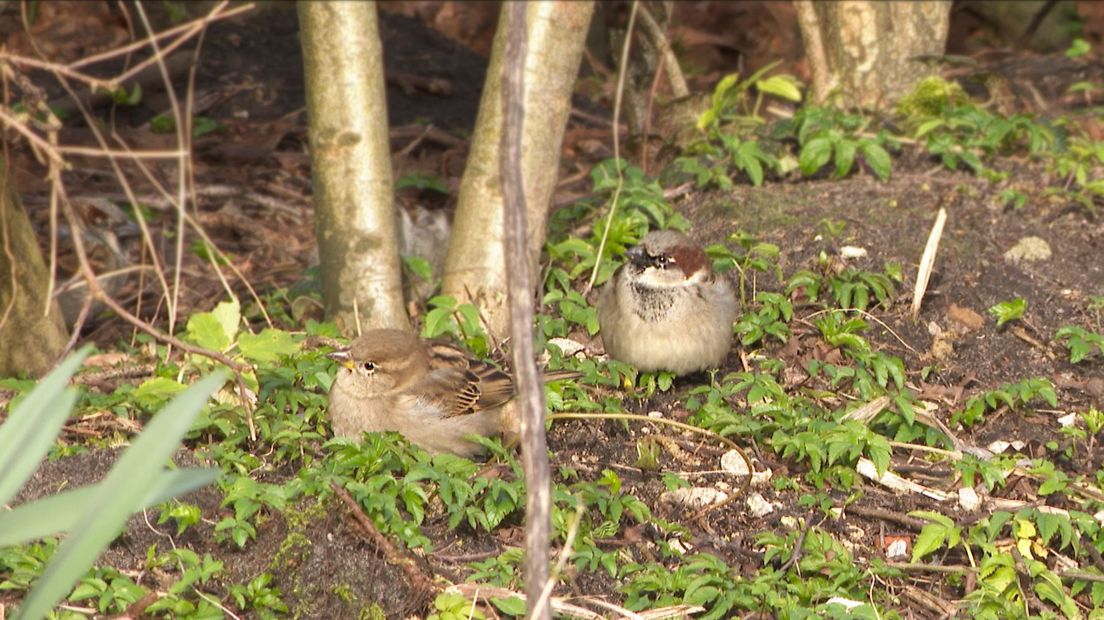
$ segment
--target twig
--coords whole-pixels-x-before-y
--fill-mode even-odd
[[[779,569],[779,573],[785,573],[799,562],[802,553],[804,541],[809,531],[823,523],[824,517],[818,523],[802,529],[793,546],[793,550],[790,557]]]
[[[616,211],[617,202],[623,187],[624,180],[621,168],[620,141],[619,137],[620,113],[626,78],[629,53],[631,46],[632,35],[640,0],[634,0],[631,6],[624,44],[621,53],[617,85],[614,100],[612,125],[613,132],[614,165],[618,177],[618,181],[610,201],[610,208],[603,231],[594,267],[583,292],[584,297],[593,288],[600,268],[613,217]]]
[[[79,268],[89,285],[89,295],[102,303],[134,326],[160,341],[190,353],[210,358],[225,365],[239,375],[250,368],[220,353],[182,341],[157,329],[133,315],[107,294],[100,285],[89,263],[81,232],[81,227],[67,201],[63,201],[65,215],[74,233],[72,237]],[[242,395],[244,401],[244,391]]]
[[[533,340],[534,309],[533,290],[527,252],[528,227],[526,201],[521,170],[522,126],[524,115],[525,62],[528,52],[527,7],[526,3],[506,3],[504,7],[506,37],[501,80],[502,129],[499,164],[504,211],[504,246],[514,373],[516,378],[523,466],[526,484],[525,573],[528,619],[551,620],[551,610],[545,592],[549,578],[548,554],[551,524],[551,478],[543,419],[545,408],[544,392],[536,365]]]
[[[882,520],[897,524],[918,531],[922,529],[926,524],[921,520],[905,515],[876,508],[871,508],[855,504],[846,507],[846,511],[855,515]]]
[[[354,519],[369,540],[383,556],[385,561],[393,565],[398,565],[402,570],[412,588],[420,599],[426,598],[437,590],[433,581],[418,568],[416,560],[406,552],[393,545],[379,530],[364,512],[362,507],[352,498],[346,490],[335,483],[331,483],[331,488],[339,499],[346,505]],[[422,600],[418,601],[417,606],[422,605]]]
[[[946,209],[941,207],[938,212],[919,264],[916,283],[914,289],[911,311],[911,317],[913,321],[917,320],[922,302],[933,267],[947,217]]]
[[[674,99],[688,96],[690,92],[676,57],[673,52],[669,41],[664,31],[657,22],[645,5],[640,8],[640,18],[645,30],[657,49],[662,59],[662,65],[667,73]],[[661,72],[657,68],[657,75]]]

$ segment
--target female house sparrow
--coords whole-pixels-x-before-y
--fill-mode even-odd
[[[702,248],[681,232],[666,230],[649,232],[639,244],[626,252],[628,260],[602,288],[598,302],[600,332],[606,351],[611,357],[632,364],[642,371],[667,370],[682,375],[719,366],[724,362],[731,345],[732,325],[737,313],[737,298],[727,279],[714,273],[710,262]]]
[[[514,397],[514,382],[510,375],[487,362],[475,358],[462,349],[443,342],[422,340],[412,333],[391,329],[375,329],[354,340],[348,348],[328,354],[341,365],[329,395],[329,409],[335,435],[356,438],[363,432],[398,431],[413,443],[433,453],[448,453],[470,457],[480,452],[481,446],[466,439],[467,435],[495,435],[505,430],[500,410]],[[575,372],[554,372],[544,375],[548,381],[578,376]]]

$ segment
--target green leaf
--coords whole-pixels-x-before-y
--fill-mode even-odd
[[[793,102],[799,102],[803,98],[799,87],[796,81],[792,76],[786,75],[778,75],[757,82],[756,87],[760,92],[777,96]]]
[[[850,172],[853,166],[857,145],[853,140],[845,139],[838,142],[835,149],[835,153],[834,162],[836,170],[835,174],[837,178],[842,178],[847,176]]]
[[[860,151],[867,162],[876,175],[881,181],[885,181],[890,178],[892,167],[891,157],[885,149],[877,143],[868,141],[861,144]]]
[[[227,349],[231,342],[221,322],[212,312],[194,314],[189,318],[186,328],[186,338],[197,345],[212,350],[221,352]]]
[[[135,389],[132,394],[133,399],[143,406],[148,408],[158,406],[167,401],[174,396],[184,391],[187,387],[176,381],[165,377],[155,377],[144,382]]]
[[[232,301],[220,302],[211,313],[221,325],[224,334],[230,343],[236,339],[239,330],[241,319],[240,303],[235,299],[230,300]]]
[[[275,362],[281,357],[289,356],[298,351],[300,347],[299,343],[293,341],[291,334],[287,332],[270,328],[266,328],[256,335],[244,332],[239,336],[238,345],[243,356],[252,361],[261,362]]]
[[[810,176],[814,174],[818,171],[830,161],[833,149],[832,143],[826,138],[814,138],[806,143],[802,148],[799,157],[799,166],[802,172],[806,176]]]
[[[131,513],[140,507],[163,475],[164,465],[212,392],[225,382],[225,376],[220,373],[201,380],[175,399],[147,424],[145,431],[135,439],[101,483],[97,485],[85,512],[55,554],[39,580],[20,606],[16,618],[37,618],[43,615],[72,588],[74,583],[117,535]]]
[[[7,420],[0,429],[0,505],[6,504],[22,486],[38,466],[56,437],[76,401],[76,390],[64,388],[91,350],[91,346],[86,346],[69,357],[35,387],[11,412]]]
[[[923,527],[913,547],[911,562],[915,563],[920,559],[940,548],[946,539],[948,530],[945,526],[936,523],[932,523]]]
[[[42,498],[16,507],[8,512],[0,513],[0,547],[18,545],[38,539],[70,531],[82,517],[82,510],[88,507],[90,500],[98,492],[95,484]],[[218,469],[184,469],[161,472],[139,508],[147,508],[206,485],[216,480],[221,473]]]
[[[519,597],[513,596],[504,598],[491,598],[490,600],[494,606],[504,613],[510,615],[520,617],[524,617],[527,611],[525,601]]]

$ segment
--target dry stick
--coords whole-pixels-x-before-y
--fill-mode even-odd
[[[932,228],[919,265],[911,310],[911,318],[915,321],[918,317],[922,302],[933,267],[940,240],[947,217],[946,209],[941,207]]]
[[[250,368],[241,364],[220,353],[187,343],[167,334],[162,333],[151,325],[130,313],[104,291],[90,265],[83,242],[81,227],[67,199],[62,201],[66,217],[73,232],[74,249],[78,260],[80,272],[84,275],[89,287],[89,297],[98,300],[134,326],[158,340],[184,351],[210,358],[225,365],[234,372],[241,402],[247,413],[246,417],[250,431],[252,440],[256,441],[256,430],[253,418],[253,411],[246,396],[247,392],[242,373]],[[60,183],[60,178],[54,177],[55,187],[53,191],[65,192]]]
[[[545,409],[544,392],[536,365],[533,341],[534,305],[527,246],[527,212],[521,168],[522,127],[524,116],[524,65],[527,54],[526,3],[507,3],[504,7],[506,34],[501,83],[502,131],[499,163],[504,210],[504,245],[514,372],[517,382],[523,466],[527,491],[526,499],[525,573],[528,619],[551,620],[551,608],[542,594],[549,577],[548,555],[549,551],[551,502],[551,480],[543,418]]]
[[[240,383],[240,373],[246,371],[249,367],[233,360],[220,353],[193,345],[161,332],[144,321],[130,313],[106,293],[100,285],[90,265],[81,235],[81,226],[67,201],[63,201],[65,215],[73,232],[74,247],[80,270],[88,283],[89,295],[107,306],[117,314],[151,336],[158,340],[187,352],[210,358],[225,365],[236,373]],[[244,401],[244,390],[242,396]]]
[[[919,531],[926,525],[925,521],[883,509],[863,507],[856,504],[847,507],[846,511],[855,515],[887,521],[893,523]]]
[[[55,366],[59,364],[65,359],[75,346],[80,336],[81,331],[86,321],[93,302],[93,297],[90,295],[85,295],[82,305],[77,318],[71,329],[71,334],[67,343],[55,360],[53,365]]]
[[[274,325],[264,303],[244,275],[217,246],[202,227],[198,220],[181,209],[187,221],[197,233],[208,247],[215,250],[207,253],[208,260],[224,289],[231,298],[237,300],[236,296],[222,272],[218,262],[219,257],[224,260],[229,268],[239,279],[247,289],[257,305],[268,326],[272,329]],[[206,32],[205,28],[199,35],[189,76],[186,94],[185,135],[191,137],[194,113],[194,102],[195,84],[201,52]],[[193,197],[192,202],[199,206],[195,198],[199,195],[194,176],[194,166],[188,165],[187,171],[188,194]],[[189,141],[189,152],[192,145]],[[299,114],[298,110],[292,114]]]
[[[598,274],[608,237],[610,224],[616,211],[617,201],[623,188],[624,180],[621,167],[619,132],[620,122],[620,112],[627,73],[626,67],[631,46],[632,35],[640,0],[633,0],[621,55],[613,109],[613,144],[615,168],[618,176],[618,182],[610,201],[610,208],[603,231],[594,267],[583,292],[584,297],[593,288]]]
[[[185,131],[185,118],[173,88],[170,74],[165,61],[166,54],[171,53],[171,44],[164,53],[154,38],[150,43],[157,63],[166,86],[166,91],[174,119],[178,146],[183,153],[177,162],[177,196],[178,202],[175,259],[171,297],[167,304],[168,316],[168,334],[173,334],[176,326],[181,282],[181,276],[184,251],[185,223],[184,218],[187,198],[188,176],[188,168],[190,163],[191,137]],[[152,34],[154,32],[141,2],[134,4],[139,16],[147,32]]]
[[[576,506],[576,511],[569,523],[564,544],[559,553],[555,567],[545,584],[539,599],[534,608],[540,610],[550,604],[552,592],[558,578],[562,573],[573,552],[573,548],[585,508],[581,499]]]
[[[335,483],[331,483],[331,488],[335,494],[346,506],[367,537],[381,554],[388,563],[399,565],[408,581],[418,594],[423,596],[433,593],[437,589],[432,580],[419,569],[416,560],[408,553],[392,544],[364,513],[363,509],[349,494],[346,490]]]
[[[672,50],[667,36],[664,31],[656,21],[646,6],[641,6],[640,11],[641,21],[647,34],[651,39],[653,44],[657,49],[662,59],[662,66],[665,68],[674,98],[687,97],[690,93],[677,59]]]
[[[657,94],[658,86],[664,69],[661,63],[656,69],[649,91],[648,104],[646,111],[641,139],[640,154],[640,165],[644,174],[648,174],[648,143],[650,138],[654,104]]]
[[[148,248],[154,271],[161,286],[163,295],[167,295],[169,291],[168,283],[158,257],[157,249],[145,219],[138,216],[135,220],[141,230],[144,248]],[[69,96],[75,100],[81,113],[97,142],[103,150],[102,154],[109,151],[106,140],[99,128],[99,124],[80,101],[70,85],[62,76],[58,75],[57,79]],[[124,192],[131,204],[135,205],[139,204],[133,190],[115,156],[108,154],[108,160]],[[52,195],[52,201],[56,199]],[[59,179],[56,183],[60,183]]]
[[[172,198],[169,192],[143,164],[141,160],[168,157],[180,158],[180,151],[170,152],[149,152],[133,153],[126,144],[122,144],[124,150],[120,151],[111,150],[87,111],[78,104],[79,108],[86,119],[100,145],[100,150],[86,149],[86,155],[107,156],[129,201],[134,205],[139,202],[116,161],[115,157],[129,157],[157,190],[176,209],[204,240],[221,256],[225,256],[212,241],[196,220],[187,214],[180,198]],[[142,232],[144,242],[149,249],[154,268],[165,294],[170,290],[154,246],[150,232],[144,218],[138,218],[137,222]],[[261,309],[267,321],[271,324],[263,304],[253,288],[240,271],[232,263],[228,263],[231,269],[245,285]],[[215,20],[218,12],[226,5],[223,3],[214,9],[205,20],[199,20],[205,24]],[[216,269],[217,274],[230,295],[234,295],[220,272]],[[64,80],[59,80],[73,99],[77,100],[75,95]],[[185,40],[195,35],[199,31],[189,31],[179,38]],[[252,439],[256,438],[251,415],[249,421]],[[239,10],[226,13],[223,17],[242,12]],[[171,84],[167,84],[166,88],[171,91]],[[178,239],[182,240],[183,235],[178,233]],[[176,42],[169,47],[178,47]],[[67,152],[62,147],[58,152]],[[190,186],[194,192],[194,181]],[[163,38],[160,34],[153,39]],[[177,127],[186,125],[178,122]],[[174,29],[169,32],[176,32],[181,29]],[[182,256],[178,250],[177,257]],[[194,81],[194,70],[192,76]]]

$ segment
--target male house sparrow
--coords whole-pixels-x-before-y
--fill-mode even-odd
[[[470,457],[481,451],[481,446],[466,439],[467,435],[495,435],[505,430],[500,410],[514,397],[514,382],[510,375],[489,363],[475,358],[458,347],[439,341],[425,341],[406,331],[375,328],[355,340],[347,348],[328,355],[341,365],[329,395],[329,410],[335,435],[356,438],[363,432],[398,431],[413,443],[433,453],[448,453]],[[578,376],[575,372],[560,371],[545,374],[545,379],[554,380]]]
[[[625,252],[628,260],[602,288],[598,301],[600,332],[606,351],[611,357],[632,364],[642,371],[666,370],[682,375],[719,366],[724,362],[731,345],[732,325],[737,313],[737,300],[731,284],[725,277],[715,274],[703,249],[684,234],[676,230],[650,231],[639,244]]]

